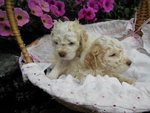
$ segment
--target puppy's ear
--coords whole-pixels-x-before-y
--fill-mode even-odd
[[[72,23],[71,23],[69,28],[71,32],[72,31],[79,32],[81,26],[78,20],[74,20],[76,21],[72,21]]]
[[[97,57],[100,57],[102,53],[101,49],[102,49],[100,45],[101,44],[96,44],[94,43],[90,48],[86,55],[85,56],[84,61],[84,65],[89,68],[93,70],[94,70],[98,67],[96,66],[99,66],[100,62],[101,62],[99,58]]]
[[[60,24],[60,23],[64,23],[59,19],[60,20],[54,20],[54,27]]]
[[[76,19],[74,22],[74,23],[79,25],[79,20]]]
[[[61,23],[63,22],[59,19],[58,22]]]
[[[85,30],[81,29],[80,28],[81,32],[80,30],[78,37],[79,35],[79,39],[80,43],[79,41],[80,45],[79,48],[77,52],[78,56],[80,56],[82,51],[83,51],[84,47],[85,49],[87,45],[88,46],[87,44],[88,36]]]
[[[88,47],[87,43],[88,37],[86,30],[83,29],[81,33],[80,34],[80,44],[82,49],[84,49],[87,45]]]

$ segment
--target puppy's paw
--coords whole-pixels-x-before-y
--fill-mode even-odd
[[[80,81],[80,84],[83,84],[85,80],[86,76],[82,75],[84,74],[79,73],[78,74],[74,76],[74,77]]]
[[[128,83],[131,84],[135,83],[136,80],[131,78],[127,78],[123,81]]]
[[[135,79],[128,77],[120,76],[119,79],[120,82],[125,82],[129,84],[131,84],[135,83]]]
[[[115,73],[111,74],[111,76],[118,78],[118,79],[121,83],[124,82],[128,83],[129,84],[133,84],[135,81],[135,79],[128,77],[118,74],[113,74]]]

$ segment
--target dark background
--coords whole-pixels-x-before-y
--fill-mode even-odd
[[[0,105],[0,113],[80,113],[75,111],[70,110],[62,105],[57,103],[52,97],[37,87],[31,84],[30,81],[24,82],[23,82],[20,69],[18,63],[18,59],[20,55],[20,50],[16,42],[15,37],[4,37],[0,36]],[[116,4],[113,11],[109,13],[106,13],[102,11],[97,14],[98,21],[104,21],[110,19],[129,19],[133,17],[138,5],[138,0],[116,0]],[[31,42],[44,35],[50,33],[50,30],[45,29],[42,24],[39,20],[40,19],[32,15],[32,19],[30,23],[21,28],[20,29],[23,39],[24,40],[26,44],[30,44]],[[80,7],[69,5],[66,8],[67,13],[65,14],[72,20],[74,20],[77,15],[77,10],[68,10],[71,8],[75,8],[75,7],[79,8]],[[22,4],[26,4],[26,0],[22,0],[23,2],[19,4],[17,0],[15,0],[15,5],[19,7],[26,6]],[[73,1],[75,0],[61,0],[64,1],[68,4],[74,4]],[[88,23],[92,23],[94,22],[90,21],[81,20],[80,22],[84,24]],[[27,10],[26,7],[22,7]],[[4,6],[3,9],[5,9]],[[35,23],[37,24],[32,24]]]

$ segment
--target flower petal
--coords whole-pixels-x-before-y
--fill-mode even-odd
[[[43,12],[40,6],[31,1],[32,2],[28,2],[28,6],[30,9],[32,14],[36,16],[42,16],[43,14]]]
[[[114,0],[104,0],[103,3],[102,7],[104,8],[105,12],[109,12],[113,9],[114,5]]]
[[[59,16],[59,12],[57,6],[56,5],[52,5],[51,8],[51,10],[52,14],[58,17]]]
[[[75,0],[76,5],[77,4],[79,4],[83,1],[81,0]]]
[[[63,16],[63,18],[65,21],[69,21],[69,18],[67,16]]]
[[[55,4],[58,9],[59,15],[59,16],[63,16],[65,13],[65,6],[64,2],[60,1],[57,1]]]
[[[7,16],[6,11],[0,10],[0,22],[10,23],[8,21],[8,20]]]
[[[86,9],[86,13],[85,18],[89,20],[90,20],[94,19],[96,15],[95,16],[95,12],[94,9],[89,7],[89,8]]]
[[[28,23],[29,21],[29,14],[24,10],[20,8],[16,8],[14,9],[16,20],[17,18],[18,26],[22,26]]]
[[[103,1],[105,0],[97,0],[98,4],[102,9],[103,7],[102,8],[103,5]]]
[[[98,7],[98,3],[94,0],[90,0],[87,2],[87,6],[93,8],[95,12],[98,12],[99,8]]]
[[[13,34],[10,27],[7,23],[1,22],[0,23],[0,35],[3,36],[13,36]]]
[[[54,15],[58,17],[61,16],[63,16],[65,13],[65,6],[64,2],[58,1],[54,4],[56,5],[51,5],[51,10]]]
[[[51,17],[52,16],[46,15],[48,14],[43,14],[41,17],[42,22],[45,28],[50,29],[53,25],[53,21]]]
[[[48,2],[50,6],[53,5],[55,5],[56,1],[57,0],[46,0],[46,2]]]
[[[0,7],[4,5],[4,0],[0,0]]]
[[[48,3],[49,2],[43,1],[45,0],[40,0],[40,4],[39,4],[42,10],[46,12],[49,12],[50,11],[50,7]]]
[[[83,8],[79,10],[81,11],[78,12],[78,18],[81,19],[85,17],[86,15],[86,10],[87,9]]]

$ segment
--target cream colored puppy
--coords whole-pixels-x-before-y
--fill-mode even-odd
[[[51,79],[55,79],[67,69],[69,69],[69,64],[73,62],[72,61],[78,57],[80,57],[81,52],[85,46],[87,41],[87,37],[86,32],[82,26],[80,25],[78,21],[67,21],[63,22],[59,21],[54,25],[54,27],[51,34],[53,46],[54,46],[54,52],[55,50],[54,56],[57,60],[55,65],[54,67],[48,76]]]
[[[122,47],[117,39],[113,39],[109,37],[103,36],[97,36],[97,39],[94,41],[90,43],[92,44],[88,46],[90,47],[85,48],[81,55],[81,57],[79,61],[78,60],[73,63],[68,67],[70,67],[66,72],[65,74],[70,74],[79,79],[82,81],[83,81],[86,76],[86,75],[91,74],[95,76],[99,74],[103,76],[104,75],[109,75],[109,76],[118,78],[120,82],[126,82],[131,84],[135,81],[131,78],[121,75],[121,73],[127,71],[127,70],[130,66],[132,62],[126,54],[126,53],[123,47]],[[91,38],[90,36],[89,38]]]
[[[129,67],[131,66],[132,62],[128,56],[127,55],[124,49],[121,45],[117,39],[113,39],[109,37],[100,37],[94,41],[84,57],[84,54],[83,56],[84,60],[83,61],[85,65],[86,66],[94,71],[95,71],[96,74],[105,75],[110,75],[110,76],[118,78],[121,82],[133,83],[134,81],[133,79],[123,76],[120,74],[128,70]]]

